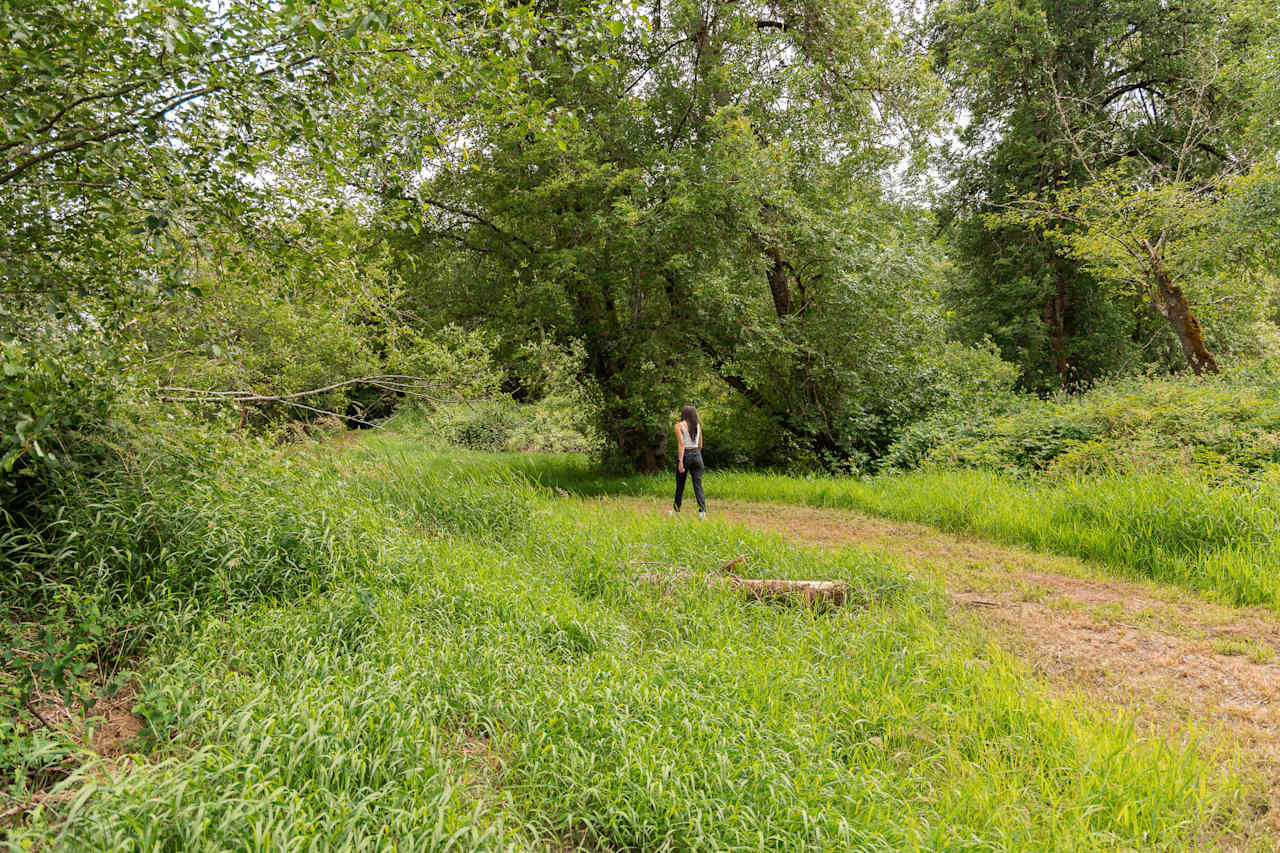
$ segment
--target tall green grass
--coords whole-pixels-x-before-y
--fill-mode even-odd
[[[358,477],[350,477],[325,454],[280,453],[264,445],[230,441],[209,431],[197,430],[121,450],[120,462],[93,477],[65,476],[57,480],[57,501],[31,527],[0,530],[0,794],[24,800],[32,786],[63,775],[84,748],[73,742],[50,741],[37,706],[55,695],[67,706],[85,707],[125,684],[128,665],[157,636],[181,624],[264,601],[319,595],[353,578],[380,576],[388,546],[406,529],[414,536],[475,535],[502,537],[521,521],[531,487],[508,474],[458,471],[443,457],[432,464],[431,489],[405,488],[395,475],[402,459],[389,451]],[[475,487],[479,476],[502,477],[505,483],[482,493]]]
[[[1071,699],[1052,696],[975,631],[950,625],[936,592],[906,579],[891,562],[855,551],[818,551],[724,523],[688,524],[556,496],[511,477],[509,460],[465,454],[432,455],[393,439],[377,439],[358,451],[298,461],[269,489],[305,518],[330,518],[329,526],[302,525],[299,552],[339,559],[323,586],[296,586],[291,598],[244,600],[156,636],[139,706],[156,744],[152,760],[110,778],[88,768],[65,784],[76,797],[50,803],[9,839],[17,848],[144,850],[920,850],[1206,850],[1240,829],[1246,788],[1189,750],[1155,740]],[[761,575],[844,578],[856,589],[851,606],[833,612],[749,602],[694,580],[658,586],[637,581],[641,572],[704,571],[741,552]]]
[[[1002,542],[1098,561],[1132,575],[1174,583],[1233,604],[1280,607],[1280,490],[1268,483],[1208,483],[1187,472],[1114,474],[1037,480],[978,470],[928,470],[867,478],[805,477],[743,472],[709,472],[706,481],[709,500],[724,499],[773,502],[846,509],[932,525],[948,531],[974,533]],[[577,457],[549,456],[504,457],[508,465],[536,482],[584,495],[625,494],[668,498],[673,487],[669,475],[619,477],[601,474]]]

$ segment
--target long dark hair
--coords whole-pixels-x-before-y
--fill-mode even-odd
[[[691,440],[697,435],[698,425],[698,416],[695,407],[691,405],[686,405],[682,407],[681,414],[682,419],[686,426],[690,440]]]

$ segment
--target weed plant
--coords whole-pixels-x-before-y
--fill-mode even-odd
[[[532,487],[506,457],[421,451],[402,439],[380,438],[341,454],[295,458],[251,496],[210,490],[208,515],[261,535],[268,524],[239,513],[240,501],[292,507],[298,542],[284,561],[275,545],[256,552],[282,571],[308,565],[315,583],[254,584],[265,593],[201,611],[182,628],[157,632],[140,678],[152,752],[129,772],[106,775],[89,766],[63,784],[74,798],[53,798],[9,838],[18,848],[144,850],[920,850],[1178,850],[1213,847],[1239,830],[1246,789],[1186,749],[1151,739],[1068,698],[1051,696],[974,630],[951,622],[937,592],[905,578],[892,563],[855,551],[814,551],[732,525],[653,517]],[[701,582],[699,574],[743,553],[754,575],[846,579],[857,591],[850,606],[829,612],[745,600]],[[641,574],[674,574],[666,584],[640,583]]]

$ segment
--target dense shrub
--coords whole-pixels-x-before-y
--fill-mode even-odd
[[[583,427],[583,414],[575,408],[558,406],[555,400],[532,403],[519,403],[508,397],[428,407],[408,406],[401,414],[401,428],[419,433],[436,442],[482,451],[544,452],[590,452],[598,448],[600,441],[592,429]]]
[[[91,332],[64,335],[42,334],[0,340],[0,542],[35,512],[58,476],[92,468],[104,458],[113,433],[108,413],[123,387],[110,369],[111,351]]]
[[[1280,390],[1260,369],[1216,378],[1188,377],[1115,380],[1078,396],[1058,396],[1046,399],[1026,397],[1009,402],[985,415],[960,419],[940,415],[909,428],[886,457],[884,467],[905,470],[921,467],[980,468],[1022,474],[1041,472],[1051,475],[1193,468],[1214,479],[1254,476],[1280,461]]]
[[[931,418],[950,425],[979,419],[986,410],[1007,405],[1013,398],[1014,366],[1001,360],[989,346],[973,347],[943,344],[928,348],[921,347],[900,363],[881,367],[875,382],[859,385],[837,409],[811,400],[797,400],[795,416],[784,420],[749,403],[741,394],[718,383],[703,382],[693,385],[694,394],[715,438],[703,450],[708,466],[720,468],[763,468],[798,472],[823,470],[834,473],[863,473],[875,469],[886,452],[910,435],[923,418]],[[824,450],[815,449],[814,435],[798,434],[781,426],[783,420],[808,423],[818,433],[829,436]]]
[[[757,409],[737,399],[712,397],[710,404],[699,408],[699,416],[706,429],[703,454],[707,467],[715,469],[735,469],[758,468],[804,470],[818,467],[818,461],[790,434],[779,430],[775,421]],[[670,440],[674,447],[674,435]]]

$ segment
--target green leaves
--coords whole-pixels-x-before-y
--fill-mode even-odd
[[[579,339],[587,349],[583,379],[600,389],[605,430],[652,465],[657,457],[639,446],[662,440],[667,410],[692,382],[713,384],[745,367],[771,404],[770,418],[789,407],[805,380],[763,353],[835,350],[832,358],[846,364],[854,345],[821,324],[776,316],[762,262],[765,249],[783,249],[789,262],[825,284],[814,287],[812,316],[845,317],[825,293],[841,287],[850,273],[845,234],[860,233],[864,218],[880,238],[879,166],[899,156],[882,143],[892,127],[925,124],[932,79],[909,54],[888,6],[850,1],[820,16],[794,15],[782,29],[758,26],[756,10],[725,3],[713,16],[692,2],[664,5],[656,22],[647,12],[596,5],[575,21],[557,20],[516,59],[526,107],[513,106],[499,121],[475,121],[458,132],[467,145],[391,169],[401,187],[428,175],[413,207],[383,196],[388,232],[404,233],[404,218],[423,223],[419,235],[396,243],[420,261],[404,273],[411,295],[436,322],[484,323],[499,332],[506,357],[533,334],[547,333],[560,344]],[[505,40],[489,73],[497,79],[513,69],[501,56],[515,47]],[[831,380],[834,395],[850,394],[849,382]]]
[[[969,115],[961,134],[962,146],[950,160],[954,188],[947,203],[961,275],[951,294],[968,338],[990,335],[1023,366],[1023,383],[1030,387],[1068,387],[1145,362],[1174,368],[1187,361],[1171,343],[1184,336],[1172,325],[1162,334],[1165,307],[1153,266],[1175,279],[1193,302],[1224,307],[1202,316],[1214,346],[1251,349],[1242,329],[1260,320],[1256,275],[1229,251],[1203,252],[1208,234],[1222,228],[1216,208],[1233,176],[1250,168],[1263,151],[1247,132],[1256,78],[1247,61],[1262,48],[1272,14],[1249,4],[1196,0],[1172,16],[1165,4],[1142,0],[1117,6],[1091,2],[992,1],[943,7],[938,54]]]

